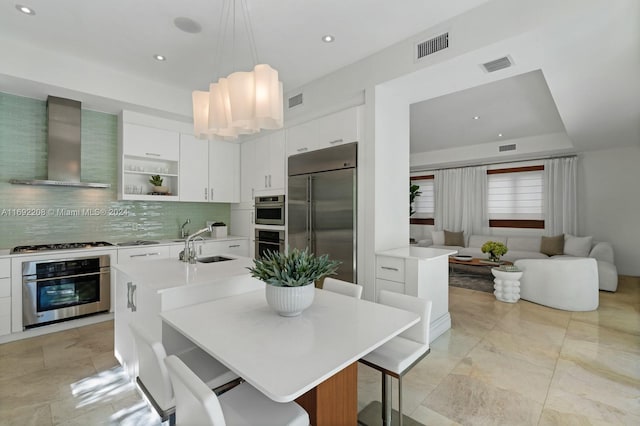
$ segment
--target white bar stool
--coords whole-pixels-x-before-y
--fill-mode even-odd
[[[323,290],[332,291],[330,292],[338,293],[357,298],[357,299],[361,299],[362,294],[363,290],[363,286],[356,284],[328,277],[324,281],[323,286]]]

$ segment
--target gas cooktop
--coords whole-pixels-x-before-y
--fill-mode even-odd
[[[16,246],[11,251],[12,254],[23,253],[33,253],[51,251],[59,250],[82,249],[87,249],[91,248],[113,246],[111,243],[103,241],[96,242],[80,242],[64,243],[44,244],[36,245]]]

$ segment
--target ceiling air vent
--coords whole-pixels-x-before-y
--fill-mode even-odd
[[[516,149],[516,144],[510,144],[506,145],[503,145],[499,146],[499,152],[511,151],[515,151]]]
[[[510,67],[514,64],[509,57],[506,56],[483,64],[482,65],[483,69],[488,73],[493,72]]]
[[[436,52],[444,49],[449,46],[448,32],[447,32],[423,42],[416,44],[416,59],[420,59]]]
[[[304,94],[300,93],[294,96],[293,96],[288,99],[288,108],[290,109],[299,105],[303,104],[303,95]]]

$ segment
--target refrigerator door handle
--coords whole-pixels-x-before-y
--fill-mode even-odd
[[[307,201],[308,205],[307,214],[307,238],[309,250],[312,252],[315,252],[312,229],[313,223],[313,214],[312,216],[313,208],[313,192],[312,188],[313,182],[313,176],[309,176],[307,179]]]

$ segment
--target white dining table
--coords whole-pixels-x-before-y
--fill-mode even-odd
[[[309,411],[314,425],[329,424],[357,424],[357,360],[418,322],[420,318],[414,313],[322,290],[316,289],[313,304],[298,317],[281,317],[267,305],[263,289],[160,313],[163,323],[163,342],[167,348],[175,348],[175,342],[168,341],[177,332],[211,355],[271,399],[278,402],[297,401]]]

